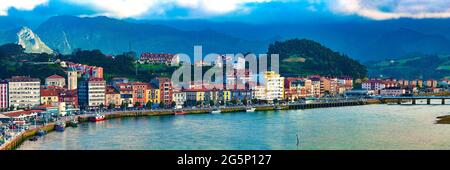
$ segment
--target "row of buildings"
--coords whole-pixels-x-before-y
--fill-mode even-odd
[[[270,103],[279,100],[294,101],[302,98],[311,97],[321,97],[325,95],[332,95],[343,94],[345,91],[353,88],[353,79],[349,77],[334,78],[330,77],[312,76],[304,78],[294,78],[290,77],[286,78],[272,71],[265,72],[261,77],[263,83],[252,83],[248,77],[250,74],[246,73],[245,76],[234,75],[234,79],[227,77],[229,81],[247,80],[246,84],[244,88],[239,88],[236,86],[221,88],[205,88],[209,85],[203,83],[190,85],[188,88],[174,88],[179,85],[174,85],[169,78],[156,78],[148,82],[131,82],[126,78],[113,78],[111,82],[106,82],[102,77],[94,76],[82,76],[91,73],[82,73],[79,75],[77,70],[68,69],[66,76],[54,75],[50,76],[45,79],[45,84],[41,86],[41,80],[34,78],[21,76],[17,76],[0,82],[0,109],[14,108],[51,107],[56,107],[63,103],[68,106],[86,109],[90,108],[109,107],[135,107],[147,105],[149,103],[170,106],[176,105],[178,107],[208,103],[223,104],[231,101],[258,100]]]
[[[449,79],[436,80],[432,79],[428,80],[406,80],[402,79],[398,80],[393,78],[379,79],[381,78],[374,78],[363,82],[361,86],[362,89],[370,91],[374,94],[378,95],[387,96],[399,96],[407,94],[420,93],[420,92],[425,93],[436,93],[441,91],[448,87],[450,83]]]

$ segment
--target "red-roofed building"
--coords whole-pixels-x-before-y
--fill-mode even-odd
[[[25,118],[33,117],[37,115],[39,113],[43,112],[43,110],[16,110],[18,111],[13,111],[2,113],[4,115],[9,117],[14,120],[23,120]]]
[[[51,89],[47,89],[41,88],[40,92],[41,96],[41,105],[47,106],[51,106],[55,104],[59,103],[59,90]]]
[[[77,90],[65,90],[60,92],[58,98],[59,98],[59,102],[63,102],[67,104],[65,105],[70,105],[76,108],[77,106],[78,108],[78,99]]]
[[[48,86],[53,86],[64,87],[66,85],[65,80],[65,78],[61,76],[57,75],[52,75],[48,77],[45,80],[45,84],[48,88]]]

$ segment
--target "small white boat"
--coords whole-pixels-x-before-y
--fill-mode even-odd
[[[255,108],[248,108],[247,107],[246,112],[253,112],[257,109]]]
[[[222,110],[219,109],[211,111],[212,114],[220,114],[222,112],[220,111]]]

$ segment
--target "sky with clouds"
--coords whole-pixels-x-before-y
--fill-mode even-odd
[[[264,20],[265,18],[274,20],[311,18],[315,16],[344,17],[357,17],[374,20],[382,20],[402,18],[413,18],[417,19],[428,18],[450,18],[450,0],[0,0],[0,16],[16,15],[33,16],[73,15],[82,16],[107,16],[117,18],[152,19],[167,18],[165,19],[186,18],[233,18],[247,20],[257,19]]]

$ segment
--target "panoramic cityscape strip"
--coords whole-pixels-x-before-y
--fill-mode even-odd
[[[401,98],[415,100],[412,96],[423,96],[448,92],[449,79],[435,80],[399,80],[392,78],[376,78],[362,79],[349,76],[336,77],[319,75],[313,75],[302,77],[284,77],[272,69],[278,70],[278,56],[271,57],[270,69],[267,69],[267,57],[263,55],[258,58],[254,55],[233,55],[209,54],[209,63],[197,56],[193,63],[186,54],[165,54],[143,53],[138,60],[133,61],[136,68],[152,66],[172,67],[176,68],[171,77],[156,77],[148,82],[133,81],[126,77],[109,77],[107,82],[104,76],[104,68],[61,60],[56,60],[48,62],[40,62],[22,61],[25,63],[37,65],[57,64],[64,69],[64,75],[50,75],[43,80],[24,75],[11,77],[0,82],[0,107],[2,111],[0,119],[3,123],[0,141],[2,145],[1,149],[12,149],[18,145],[26,138],[36,135],[43,135],[51,130],[62,131],[68,126],[76,126],[79,121],[90,121],[95,122],[115,117],[128,116],[132,112],[150,115],[182,115],[192,113],[211,113],[264,110],[299,109],[319,107],[332,107],[376,103],[390,99],[396,99],[400,105]],[[205,79],[201,76],[205,68]],[[109,56],[114,60],[118,56]],[[192,70],[196,76],[191,76]],[[443,105],[446,98],[442,98]],[[432,99],[424,97],[419,99]],[[188,57],[180,59],[184,55]],[[207,74],[212,70],[213,74]]]

